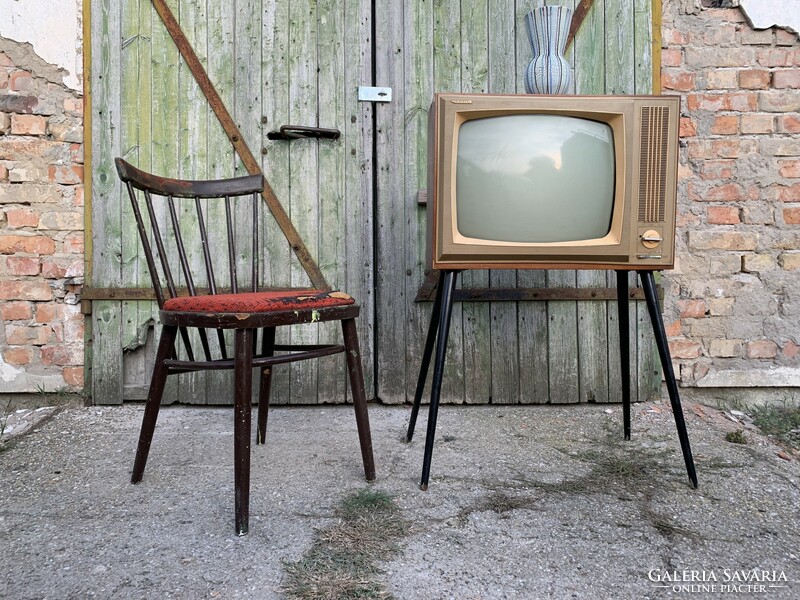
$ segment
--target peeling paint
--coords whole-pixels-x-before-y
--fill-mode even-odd
[[[775,26],[787,29],[796,33],[800,36],[800,0],[740,0],[740,7],[754,29],[765,29]]]

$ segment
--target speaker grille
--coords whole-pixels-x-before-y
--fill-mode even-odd
[[[641,110],[641,122],[639,192],[639,222],[655,223],[664,222],[666,193],[668,125],[669,119],[669,108],[665,106],[643,106]]]

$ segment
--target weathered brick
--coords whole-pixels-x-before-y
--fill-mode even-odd
[[[68,344],[59,346],[44,346],[41,350],[41,356],[42,364],[47,365],[57,365],[62,366],[75,365],[79,365],[83,364],[83,349],[82,345],[74,344]]]
[[[768,91],[755,92],[758,94],[758,110],[765,112],[796,112],[800,111],[800,92],[792,90],[770,90]]]
[[[793,54],[790,50],[783,48],[764,48],[758,50],[756,54],[756,59],[759,65],[766,67],[777,67],[792,66],[793,62]]]
[[[52,230],[69,231],[82,230],[84,226],[84,217],[83,213],[74,211],[65,211],[61,212],[48,212],[42,215],[40,221],[39,228]]]
[[[74,116],[82,116],[84,106],[82,98],[68,97],[63,101],[63,107],[65,112]]]
[[[773,133],[775,129],[775,116],[770,114],[742,114],[740,128],[742,134],[764,134]]]
[[[763,272],[776,268],[776,260],[770,254],[745,254],[742,258],[742,271],[751,273],[756,272]]]
[[[680,129],[679,134],[681,138],[693,137],[697,134],[697,130],[695,122],[691,118],[685,117],[680,117]]]
[[[800,72],[796,69],[778,69],[773,72],[772,79],[772,86],[779,89],[786,88],[800,88]]]
[[[742,210],[742,219],[744,223],[751,224],[757,224],[761,225],[768,224],[773,224],[775,221],[774,210],[772,206],[766,203],[762,205],[751,205],[745,206]]]
[[[706,27],[703,34],[703,45],[711,47],[728,47],[733,46],[736,42],[737,27],[732,23],[715,23],[714,25]]]
[[[73,387],[84,387],[84,367],[65,367],[62,371],[63,377],[66,384]]]
[[[59,259],[54,261],[46,260],[42,261],[42,267],[41,272],[43,277],[47,279],[61,279],[67,277],[81,277],[84,275],[83,262],[82,260]]]
[[[0,186],[0,204],[53,204],[60,203],[63,199],[62,188],[56,184],[36,184],[24,183],[17,185]]]
[[[786,340],[783,344],[781,348],[781,352],[786,358],[791,359],[795,359],[800,353],[800,345],[791,340]]]
[[[778,160],[779,174],[781,177],[792,178],[800,178],[800,160]]]
[[[736,251],[755,250],[759,239],[759,234],[751,232],[727,231],[689,231],[689,248],[692,250],[717,250]]]
[[[13,301],[1,303],[0,306],[0,316],[4,321],[29,320],[33,317],[33,310],[30,302]]]
[[[761,153],[766,155],[779,156],[800,156],[800,143],[797,143],[796,140],[782,136],[778,136],[773,138],[765,138],[760,141]]]
[[[666,67],[677,67],[681,65],[683,57],[683,53],[681,49],[677,48],[668,48],[663,50],[662,49],[661,58],[662,65]]]
[[[736,171],[737,161],[733,160],[706,160],[701,163],[699,176],[703,179],[722,179],[729,180],[733,178]]]
[[[775,44],[778,46],[792,46],[797,43],[798,38],[796,33],[782,28],[775,28]]]
[[[682,334],[682,329],[681,320],[679,319],[669,323],[665,323],[665,331],[668,338],[676,338]]]
[[[55,243],[51,238],[44,236],[32,235],[28,236],[20,235],[0,235],[0,254],[30,253],[31,254],[53,254],[55,251]]]
[[[85,246],[84,241],[84,236],[82,232],[79,232],[68,235],[64,238],[62,250],[63,252],[71,254],[83,254]]]
[[[753,341],[747,342],[746,347],[746,354],[747,358],[753,358],[757,359],[768,358],[775,358],[778,353],[778,346],[773,340],[757,340]]]
[[[668,46],[684,46],[688,44],[689,40],[689,35],[685,32],[675,28],[663,27],[661,32],[662,36],[662,42]]]
[[[754,30],[748,27],[743,27],[740,32],[740,40],[742,44],[751,45],[771,45],[773,42],[773,29]]]
[[[8,274],[14,276],[35,276],[39,274],[40,270],[40,263],[38,258],[25,257],[21,256],[9,256],[5,258]]]
[[[30,364],[34,361],[35,352],[32,347],[10,347],[3,351],[3,359],[5,363],[16,366],[22,366]]]
[[[712,357],[736,357],[741,355],[743,347],[743,341],[739,339],[733,339],[719,338],[711,341],[709,351]]]
[[[75,165],[70,166],[56,165],[50,165],[49,168],[48,176],[50,180],[63,185],[75,185],[83,182],[83,167]]]
[[[752,48],[719,48],[697,47],[689,47],[684,50],[684,57],[688,66],[695,68],[720,67],[739,67],[754,64],[756,57],[756,51]]]
[[[38,226],[39,222],[39,215],[37,211],[23,208],[10,208],[6,210],[7,226],[11,228],[32,227]]]
[[[768,186],[765,190],[765,198],[772,201],[791,202],[800,202],[800,183],[796,184],[788,185],[774,185]]]
[[[738,87],[738,72],[734,69],[715,69],[706,73],[706,89],[712,90],[717,89],[734,89]]]
[[[788,207],[783,209],[783,216],[785,224],[794,225],[800,225],[800,207]]]
[[[669,341],[669,347],[672,358],[677,359],[691,359],[700,357],[702,354],[702,348],[701,344],[695,341],[687,339],[674,339]]]
[[[16,92],[23,92],[30,91],[33,86],[33,79],[31,73],[26,71],[17,70],[11,73],[9,79],[9,90]]]
[[[47,119],[39,115],[13,114],[11,117],[11,131],[12,135],[23,135],[40,136],[45,135],[47,128]]]
[[[680,91],[687,91],[695,89],[696,85],[696,75],[690,72],[673,70],[674,71],[665,71],[662,72],[661,79],[662,88]]]
[[[738,72],[738,82],[740,87],[746,89],[765,89],[769,88],[771,77],[770,71],[766,69],[745,69]]]
[[[711,298],[708,303],[709,309],[709,314],[712,316],[732,316],[735,303],[735,298],[731,297],[724,297],[722,298]]]
[[[8,170],[5,165],[0,165],[0,182],[4,182],[8,181],[8,174],[9,176]]]
[[[777,116],[777,130],[781,133],[800,133],[800,115],[783,115]]]
[[[685,300],[679,300],[677,303],[680,318],[701,318],[706,316],[707,310],[706,302],[701,299],[689,299]]]
[[[21,345],[19,346],[30,345],[41,346],[55,341],[52,328],[47,326],[6,325],[6,340],[9,345]]]
[[[707,210],[707,219],[710,224],[724,224],[733,225],[741,222],[740,211],[739,207],[727,206],[709,206]]]
[[[25,281],[11,280],[0,281],[0,299],[5,300],[49,301],[53,299],[53,293],[51,287],[46,282],[38,280],[27,280]]]
[[[782,269],[789,271],[793,271],[800,270],[800,252],[787,252],[780,255],[780,261],[779,259]]]
[[[716,116],[710,130],[712,134],[721,135],[734,135],[739,133],[739,116],[735,115],[725,115],[723,116]]]

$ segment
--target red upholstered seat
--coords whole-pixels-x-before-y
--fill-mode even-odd
[[[165,311],[186,312],[233,313],[257,313],[292,310],[309,310],[354,304],[354,299],[344,292],[308,289],[306,290],[289,290],[193,296],[182,296],[166,300],[163,307]]]

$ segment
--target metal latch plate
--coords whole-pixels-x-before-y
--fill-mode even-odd
[[[359,86],[358,91],[358,101],[369,102],[391,102],[392,98],[392,88],[388,87],[379,87]]]

